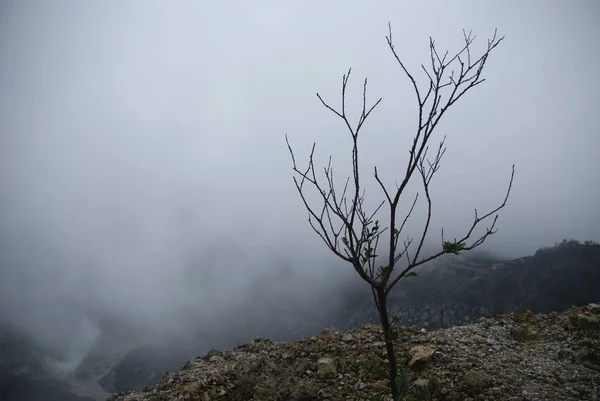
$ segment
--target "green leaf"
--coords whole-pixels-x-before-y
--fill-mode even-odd
[[[369,361],[362,361],[358,363],[364,368],[369,369],[372,367],[372,363]]]
[[[344,245],[348,246],[348,240],[345,236],[344,238],[343,236],[342,241],[344,244]]]
[[[460,254],[460,251],[464,249],[466,247],[466,243],[462,242],[451,242],[445,241],[443,244],[443,249],[445,253],[452,253],[456,255]]]
[[[407,392],[410,388],[411,380],[411,376],[409,375],[404,375],[400,376],[396,376],[394,380],[397,387],[400,392]]]
[[[399,391],[400,389],[401,391],[404,382],[403,378],[399,376],[396,376],[394,380],[396,385]]]
[[[413,277],[417,276],[417,273],[413,272],[410,272],[406,274],[405,277]]]

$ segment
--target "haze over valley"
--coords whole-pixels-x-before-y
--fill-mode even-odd
[[[388,21],[392,26],[396,50],[420,84],[427,78],[419,65],[429,62],[429,35],[441,50],[457,51],[463,44],[463,28],[477,36],[473,51],[482,52],[495,30],[507,37],[489,57],[483,75],[487,79],[450,108],[431,139],[433,148],[446,136],[447,151],[432,184],[433,214],[425,252],[439,251],[442,226],[448,239],[462,236],[470,228],[475,207],[483,213],[501,204],[515,163],[515,179],[507,205],[499,213],[496,232],[478,250],[489,266],[528,256],[567,239],[600,242],[600,123],[599,28],[600,4],[593,1],[561,2],[415,2],[301,1],[217,2],[105,1],[101,2],[4,0],[0,8],[0,326],[25,338],[23,348],[40,347],[44,368],[71,379],[89,355],[110,349],[106,370],[85,374],[100,378],[132,349],[157,344],[182,344],[173,370],[181,357],[215,347],[233,347],[260,335],[290,339],[321,330],[320,324],[346,305],[349,288],[369,288],[349,265],[332,254],[307,223],[307,213],[293,183],[292,161],[284,139],[287,134],[300,166],[305,166],[314,141],[316,170],[321,173],[330,154],[339,186],[351,172],[351,139],[342,121],[324,107],[314,93],[338,108],[343,75],[352,67],[346,102],[351,121],[356,121],[361,110],[363,79],[368,76],[367,102],[384,99],[365,124],[360,139],[362,179],[369,207],[384,199],[372,172],[375,165],[389,187],[402,179],[418,117],[413,89],[387,47]],[[405,235],[420,236],[426,216],[426,202],[419,202],[406,226]],[[406,214],[420,185],[417,176],[400,203],[401,216]],[[580,260],[587,278],[596,259],[586,253]],[[433,263],[440,268],[452,265],[446,259]],[[530,299],[511,299],[518,307]],[[387,221],[385,205],[378,217]]]

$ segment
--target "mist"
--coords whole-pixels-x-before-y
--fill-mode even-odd
[[[550,2],[410,2],[306,1],[290,2],[30,1],[11,1],[0,4],[0,320],[22,327],[44,345],[77,360],[101,334],[98,318],[108,316],[151,328],[158,335],[181,336],[203,324],[222,324],[262,316],[271,296],[306,320],[322,305],[333,302],[342,287],[359,279],[350,267],[329,253],[307,223],[307,214],[292,182],[292,164],[284,138],[287,133],[299,164],[304,166],[314,141],[319,170],[330,156],[340,183],[350,172],[351,139],[342,121],[322,106],[315,93],[336,107],[340,102],[342,76],[352,66],[347,102],[356,121],[361,105],[363,79],[369,77],[368,100],[384,99],[365,124],[361,137],[361,168],[368,201],[375,205],[384,198],[371,175],[375,164],[389,187],[400,179],[417,123],[415,95],[384,41],[390,21],[397,52],[422,83],[420,64],[427,61],[429,35],[440,49],[459,50],[464,29],[477,35],[473,51],[480,53],[496,28],[507,39],[492,53],[484,71],[485,80],[451,108],[431,140],[434,147],[446,134],[448,150],[432,185],[434,216],[427,242],[430,248],[438,246],[441,227],[449,238],[458,237],[470,227],[474,209],[491,210],[501,203],[509,182],[511,164],[516,164],[515,182],[507,205],[500,213],[497,232],[481,248],[506,258],[525,256],[565,238],[600,241],[600,131],[600,77],[597,73],[600,6],[596,1]],[[421,203],[407,226],[407,235],[420,236],[425,209]],[[419,187],[415,184],[400,206],[405,212]]]

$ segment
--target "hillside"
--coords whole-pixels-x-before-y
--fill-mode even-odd
[[[411,376],[411,399],[446,400],[547,400],[596,400],[600,393],[600,304],[590,304],[585,307],[573,308],[564,313],[533,315],[528,311],[518,315],[499,315],[483,318],[472,324],[431,332],[403,327],[398,329],[397,352],[405,377]],[[375,394],[386,400],[390,398],[385,384],[374,369],[384,367],[385,350],[380,327],[370,325],[348,332],[326,330],[317,335],[294,342],[273,342],[260,338],[225,352],[213,351],[184,365],[181,371],[166,374],[159,383],[140,392],[112,396],[108,400],[139,401],[193,400],[268,401],[368,400]]]
[[[286,300],[286,281],[275,293],[269,288],[282,282],[281,276],[259,281],[256,293],[259,297],[238,307],[230,317],[222,317],[192,332],[188,339],[163,339],[160,343],[148,338],[149,332],[137,327],[126,327],[126,321],[110,319],[101,322],[102,335],[70,377],[57,376],[47,362],[60,360],[59,356],[51,354],[14,329],[0,328],[0,400],[23,400],[25,389],[36,389],[43,397],[32,397],[41,401],[63,399],[72,392],[99,400],[104,398],[103,394],[137,389],[158,383],[166,371],[177,370],[187,360],[206,353],[211,349],[226,350],[259,337],[277,341],[292,341],[309,337],[327,327],[350,331],[378,322],[368,285],[357,277],[332,298],[331,294],[317,294],[309,291],[310,297],[300,307]],[[391,295],[390,308],[393,315],[399,316],[401,325],[432,330],[467,324],[479,316],[522,312],[529,309],[536,313],[562,312],[573,306],[581,306],[597,301],[600,284],[600,246],[591,243],[582,244],[571,241],[564,241],[555,247],[538,250],[533,256],[508,261],[481,252],[443,258],[418,270],[418,276],[401,281]],[[296,277],[288,277],[291,284],[297,285]],[[278,302],[272,302],[273,294],[277,295]],[[310,281],[300,285],[310,288]]]
[[[469,323],[472,318],[493,314],[514,313],[529,309],[536,313],[546,313],[565,310],[574,305],[584,305],[596,300],[600,283],[600,245],[593,243],[582,244],[575,241],[564,241],[554,247],[541,249],[532,256],[506,261],[482,254],[472,257],[468,254],[457,256],[446,256],[435,264],[418,270],[418,276],[402,280],[390,295],[390,311],[399,317],[401,324],[418,326],[434,329]],[[328,325],[344,329],[352,329],[368,323],[378,323],[370,291],[366,284],[358,280],[356,286],[347,292],[347,297],[351,302],[344,312],[334,317]]]
[[[514,313],[529,309],[535,313],[563,311],[572,306],[578,306],[597,301],[600,282],[600,246],[594,244],[586,245],[563,241],[562,245],[538,251],[530,257],[507,261],[481,253],[445,257],[419,270],[419,276],[401,281],[391,295],[389,303],[391,314],[398,316],[401,325],[413,325],[431,330],[469,323],[474,318],[491,314]],[[264,337],[273,340],[295,340],[307,337],[327,327],[333,327],[343,330],[352,330],[367,324],[379,324],[369,287],[357,277],[341,296],[338,304],[327,313],[322,313],[331,305],[326,305],[301,319],[287,321],[265,318],[261,325],[248,326],[245,321],[229,322],[226,330],[197,338],[195,345],[187,348],[187,354],[168,346],[156,347],[133,351],[117,364],[101,382],[105,390],[109,392],[138,389],[145,385],[155,384],[166,370],[172,370],[191,357],[204,353],[211,349],[227,349],[256,337]],[[262,304],[251,304],[248,308],[263,308]]]

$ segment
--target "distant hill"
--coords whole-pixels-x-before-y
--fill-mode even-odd
[[[434,329],[469,323],[472,318],[493,314],[516,313],[529,309],[536,313],[562,312],[572,306],[580,306],[597,301],[600,296],[600,245],[592,242],[582,243],[564,240],[553,247],[540,249],[534,255],[508,261],[481,254],[471,258],[468,253],[458,256],[449,255],[429,267],[415,270],[419,276],[402,280],[390,295],[389,305],[391,312],[399,317],[401,325],[413,325]],[[358,279],[356,286],[347,292],[348,308],[330,322],[331,326],[347,329],[357,328],[365,324],[378,322],[369,286]]]

